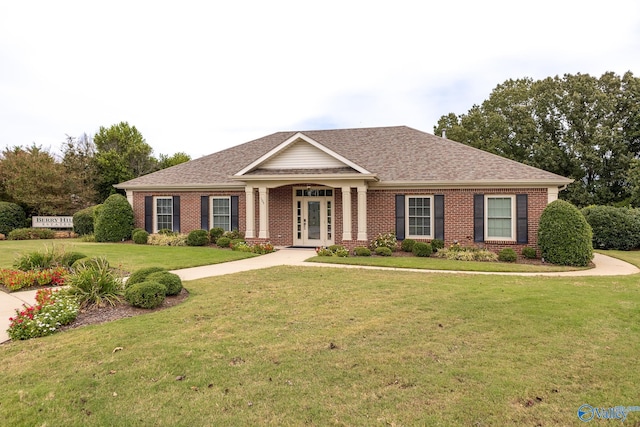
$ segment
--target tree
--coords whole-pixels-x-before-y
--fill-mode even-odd
[[[132,179],[157,170],[157,161],[152,156],[152,148],[146,142],[142,135],[135,126],[131,126],[125,121],[107,128],[101,127],[93,139],[97,150],[95,155],[99,177],[97,185],[97,190],[102,200],[115,193],[114,184]]]
[[[171,156],[161,154],[159,155],[158,164],[158,170],[164,169],[183,163],[190,161],[191,157],[187,154],[183,152],[178,152]]]
[[[437,134],[445,130],[448,138],[571,178],[575,180],[560,196],[579,206],[628,202],[632,191],[629,174],[632,159],[640,156],[640,80],[628,72],[622,78],[610,72],[603,74],[599,79],[585,74],[559,76],[536,81],[528,78],[507,81],[497,86],[480,106],[475,105],[465,114],[457,116],[452,113],[441,117],[434,129]]]
[[[8,201],[16,203],[22,206],[28,215],[67,215],[73,213],[76,206],[76,203],[69,190],[71,186],[71,179],[65,172],[63,165],[55,161],[54,157],[47,151],[36,145],[25,148],[19,147],[7,148],[2,152],[0,164],[0,180],[3,191],[3,197]]]
[[[130,238],[134,225],[134,214],[131,206],[125,197],[119,194],[113,194],[107,198],[102,206],[94,211],[96,216],[94,225],[95,237],[97,242],[116,242],[123,241]]]
[[[77,138],[68,135],[62,147],[63,155],[62,163],[66,173],[70,180],[70,193],[76,204],[78,209],[82,209],[92,205],[98,202],[98,198],[97,187],[99,180],[97,165],[95,157],[96,150],[95,145],[88,135],[85,133]]]

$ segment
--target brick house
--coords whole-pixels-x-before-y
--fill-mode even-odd
[[[395,232],[399,240],[409,238],[425,241],[437,239],[496,250],[510,246],[518,251],[525,246],[536,247],[539,217],[547,204],[557,198],[559,192],[572,180],[446,139],[403,126],[392,127],[291,132],[280,132],[182,164],[118,184],[116,188],[124,190],[134,210],[136,225],[152,233],[164,228],[186,233],[192,230],[220,227],[226,230],[238,229],[244,233],[248,241],[271,241],[274,245],[313,247],[341,244],[349,248],[368,244],[379,233]]]

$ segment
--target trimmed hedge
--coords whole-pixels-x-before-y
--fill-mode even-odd
[[[514,249],[509,248],[505,248],[501,250],[500,250],[498,254],[498,260],[502,262],[515,262],[517,259],[517,254]]]
[[[414,246],[416,242],[415,240],[411,239],[406,239],[402,241],[401,246],[402,251],[407,252],[412,252]]]
[[[433,252],[431,244],[422,242],[416,242],[412,248],[412,252],[415,256],[420,257],[430,257]]]
[[[521,252],[524,257],[528,259],[534,259],[538,256],[537,255],[536,249],[535,249],[531,247],[524,247]]]
[[[147,277],[153,273],[159,272],[163,272],[168,271],[164,268],[160,267],[155,267],[147,267],[134,271],[129,277],[126,282],[127,287],[137,283],[142,283],[140,282],[146,281]]]
[[[94,229],[95,211],[98,205],[88,207],[77,212],[73,216],[73,226],[74,232],[80,236],[94,234]]]
[[[183,287],[182,281],[178,275],[167,271],[162,271],[153,273],[147,276],[146,281],[153,281],[158,282],[166,286],[166,295],[171,296],[179,294]]]
[[[371,256],[371,251],[369,248],[363,247],[358,247],[354,248],[354,255],[357,256]]]
[[[206,246],[209,242],[209,233],[205,230],[200,229],[198,230],[194,230],[189,233],[187,237],[187,246]]]
[[[158,307],[163,303],[166,297],[166,286],[158,282],[152,281],[146,281],[134,284],[126,288],[124,295],[126,301],[133,306],[143,308],[150,309]]]
[[[221,237],[216,240],[216,244],[218,247],[225,248],[229,247],[231,243],[231,239],[223,236],[224,237]]]
[[[26,216],[24,211],[18,204],[7,202],[0,202],[0,234],[4,234],[6,236],[15,229],[24,227],[26,220]]]
[[[125,197],[119,194],[113,194],[106,199],[101,208],[97,210],[95,221],[95,237],[97,242],[117,242],[126,240],[130,238],[134,225],[134,214],[131,206]]]
[[[603,206],[590,206],[582,209],[581,212],[591,227],[593,232],[593,247],[601,249],[631,250],[640,246],[640,210],[623,207]]]
[[[55,239],[55,234],[53,230],[46,228],[19,228],[11,231],[7,237],[8,240],[23,240],[46,239]]]
[[[389,247],[383,246],[379,247],[378,246],[375,250],[375,254],[379,256],[391,256],[393,252],[392,251]]]
[[[563,200],[557,200],[547,205],[540,218],[538,233],[538,242],[541,252],[542,258],[546,261],[554,264],[572,266],[587,266],[593,257],[592,236],[592,230],[585,218],[575,206]]]
[[[132,235],[132,239],[136,245],[137,244],[146,245],[148,242],[149,237],[149,233],[142,229],[137,229],[133,231]]]

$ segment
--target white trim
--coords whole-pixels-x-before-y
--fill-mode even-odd
[[[209,220],[210,228],[218,227],[214,223],[214,218],[213,199],[224,199],[228,200],[229,208],[229,217],[228,230],[225,227],[225,231],[232,231],[231,228],[231,220],[232,214],[231,197],[229,196],[209,196]]]
[[[557,187],[549,187],[547,190],[547,194],[548,198],[547,203],[550,203],[558,199],[559,188]]]
[[[245,189],[245,200],[246,204],[245,217],[246,221],[245,230],[245,238],[255,238],[255,194],[254,187],[248,185]]]
[[[484,241],[503,241],[516,242],[516,196],[512,194],[486,194],[484,202]],[[495,237],[489,236],[489,226],[488,228],[489,217],[488,213],[489,209],[489,199],[503,199],[508,197],[511,201],[511,237]]]
[[[157,200],[171,200],[171,218],[170,225],[169,229],[173,231],[173,218],[174,214],[173,203],[173,196],[153,196],[153,233],[157,233],[161,230],[158,227],[158,219]]]
[[[487,180],[465,181],[450,181],[446,180],[444,181],[418,182],[419,181],[384,181],[372,182],[369,184],[370,188],[399,189],[432,189],[485,188],[503,188],[507,189],[522,188],[546,188],[572,182],[572,179],[565,182],[542,180],[511,180],[507,181]]]
[[[302,133],[299,132],[294,135],[241,170],[234,175],[235,177],[239,177],[256,168],[267,160],[271,158],[299,140],[302,140],[306,142],[348,166],[363,174],[371,174],[367,170],[329,149],[311,138],[308,137]]]
[[[298,245],[329,246],[334,244],[336,232],[335,225],[336,221],[335,214],[335,201],[336,189],[331,187],[321,186],[296,186],[292,188],[293,245]],[[306,238],[304,220],[308,212],[308,201],[315,201],[320,202],[320,228],[321,238],[317,241],[311,242]],[[329,196],[325,195],[301,196],[296,195],[298,190],[329,190],[333,193]],[[328,201],[331,203],[331,237],[329,237],[329,216],[327,206]],[[298,202],[300,205],[300,210],[301,222],[298,224]],[[300,237],[298,237],[298,225],[300,226]]]
[[[405,194],[405,222],[406,238],[419,239],[432,239],[434,235],[434,195],[412,194]],[[429,199],[429,206],[430,214],[429,218],[430,226],[430,235],[414,235],[410,234],[410,227],[409,223],[410,219],[409,208],[409,199],[412,198],[423,198]]]

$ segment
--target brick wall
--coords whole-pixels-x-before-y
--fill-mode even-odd
[[[367,195],[367,230],[369,241],[381,233],[395,231],[395,194],[418,195],[444,194],[445,207],[445,244],[450,245],[457,241],[463,245],[484,247],[494,251],[507,247],[513,248],[518,252],[525,246],[536,247],[539,217],[547,204],[547,188],[509,189],[475,189],[398,190],[368,190]],[[487,194],[528,194],[529,244],[521,245],[512,242],[488,242],[477,244],[473,242],[473,196],[478,193]],[[211,192],[135,192],[133,199],[136,227],[144,227],[144,197],[149,195],[158,196],[181,196],[181,231],[185,233],[195,229],[200,229],[200,197],[204,195],[209,196],[239,196],[239,231],[246,231],[246,217],[245,213],[246,201],[244,191],[213,191]],[[293,197],[293,186],[289,185],[269,190],[269,241],[277,246],[287,246],[292,244],[294,239]],[[370,242],[343,241],[342,192],[339,188],[334,190],[334,207],[333,212],[334,238],[335,244],[343,244],[350,248],[367,244]],[[358,223],[357,200],[357,191],[354,187],[351,192],[352,228],[352,238],[357,238]],[[255,196],[255,231],[257,240],[259,229],[259,195],[256,189]],[[301,182],[300,186],[307,186]]]

